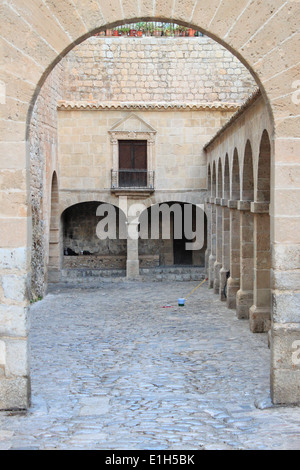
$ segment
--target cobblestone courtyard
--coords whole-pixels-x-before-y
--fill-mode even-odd
[[[32,390],[32,408],[27,412],[0,412],[0,449],[105,449],[109,450],[134,449],[168,450],[187,449],[300,449],[300,408],[286,407],[263,408],[269,397],[269,350],[267,346],[267,335],[254,335],[249,330],[247,321],[236,320],[234,311],[229,311],[205,285],[189,297],[184,308],[177,306],[177,297],[186,297],[198,282],[103,282],[97,287],[75,287],[59,286],[31,308]]]

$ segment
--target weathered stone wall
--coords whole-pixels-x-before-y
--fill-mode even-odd
[[[93,37],[73,49],[63,60],[65,91],[64,96],[66,100],[123,101],[149,101],[164,102],[169,101],[194,102],[206,102],[221,101],[243,103],[249,95],[257,86],[252,76],[236,57],[218,43],[207,37],[185,38],[107,38]]]
[[[34,107],[33,113],[30,126],[30,166],[31,188],[31,200],[33,224],[32,259],[31,294],[32,298],[40,297],[44,295],[45,285],[47,274],[47,266],[49,254],[49,223],[51,203],[51,184],[53,171],[57,169],[57,146],[58,142],[57,129],[58,120],[57,117],[57,101],[61,98],[62,94],[61,65],[58,65],[49,76],[42,88]]]
[[[161,110],[151,109],[134,112],[135,116],[142,119],[157,131],[153,148],[153,169],[155,173],[155,190],[193,190],[206,189],[206,158],[202,148],[234,112],[227,109],[206,109],[192,110],[186,109],[180,110],[166,109]],[[92,111],[88,108],[84,110],[59,110],[59,143],[60,189],[67,190],[110,190],[111,184],[111,170],[113,166],[113,154],[109,131],[121,120],[131,115],[130,111],[100,109]]]

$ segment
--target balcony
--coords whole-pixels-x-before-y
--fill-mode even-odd
[[[111,192],[117,195],[127,195],[140,197],[144,197],[148,196],[154,192],[154,171],[142,170],[123,169],[121,170],[111,170]]]

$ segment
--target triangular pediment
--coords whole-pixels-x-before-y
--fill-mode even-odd
[[[126,117],[118,122],[111,128],[110,132],[116,133],[117,132],[128,132],[128,133],[132,132],[137,133],[137,132],[146,133],[156,133],[156,130],[149,124],[137,115],[135,114],[130,114],[130,115]]]

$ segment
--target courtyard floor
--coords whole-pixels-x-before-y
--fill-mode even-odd
[[[236,320],[234,311],[228,310],[205,284],[188,297],[185,307],[177,307],[177,297],[186,297],[198,282],[148,282],[120,281],[111,283],[103,282],[97,287],[80,286],[72,287],[58,286],[31,308],[31,348],[32,408],[27,412],[0,412],[0,449],[61,449],[147,450],[248,449],[300,449],[300,407],[269,407],[269,373],[270,353],[267,343],[267,335],[251,334],[247,321]]]

